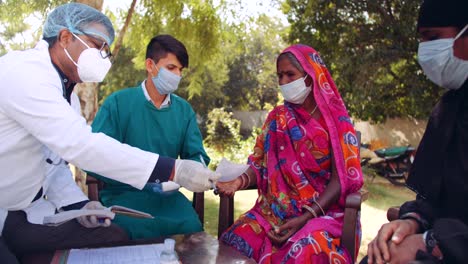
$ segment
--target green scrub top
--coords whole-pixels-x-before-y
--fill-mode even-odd
[[[203,147],[201,134],[196,119],[195,113],[188,102],[174,94],[170,94],[170,104],[166,107],[159,109],[146,99],[141,86],[125,89],[114,93],[107,98],[99,110],[92,124],[92,132],[101,132],[123,143],[165,156],[175,158],[188,159],[200,161],[200,154],[208,165],[210,160]],[[105,183],[105,188],[99,192],[100,199],[104,206],[121,205],[152,214],[155,219],[146,219],[117,215],[113,221],[127,231],[131,239],[148,238],[202,231],[202,225],[189,200],[181,192],[162,193],[154,192],[147,185],[142,191],[131,186],[95,174],[89,173]]]

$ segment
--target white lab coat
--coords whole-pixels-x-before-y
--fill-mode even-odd
[[[92,133],[84,118],[75,112],[62,95],[62,86],[60,78],[51,61],[47,43],[41,40],[34,49],[22,51],[13,51],[0,58],[0,236],[8,210],[26,210],[31,207],[31,202],[42,186],[46,194],[53,191],[56,195],[52,203],[50,194],[48,199],[55,207],[62,206],[81,200],[82,196],[78,195],[75,188],[54,188],[61,186],[69,186],[70,176],[69,169],[60,167],[50,168],[45,160],[48,151],[81,168],[129,184],[141,190],[153,171],[159,156],[121,143],[101,133]]]
[[[42,224],[44,216],[53,215],[57,209],[75,203],[86,200],[88,199],[75,182],[70,169],[66,161],[65,161],[44,146],[43,149],[44,155],[44,159],[49,159],[51,163],[46,162],[45,166],[46,172],[46,176],[42,185],[43,191],[42,197],[32,203],[22,211],[26,211],[28,222],[36,224]]]

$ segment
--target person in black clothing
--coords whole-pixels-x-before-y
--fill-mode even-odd
[[[421,37],[418,53],[418,60],[428,78],[439,86],[448,89],[433,110],[424,135],[420,144],[406,185],[418,194],[416,200],[404,203],[400,208],[399,219],[382,226],[377,236],[368,246],[368,258],[363,259],[362,263],[405,263],[416,260],[420,263],[467,263],[468,255],[468,211],[464,205],[468,199],[468,26],[468,0],[426,0],[421,5],[418,23],[418,31]]]

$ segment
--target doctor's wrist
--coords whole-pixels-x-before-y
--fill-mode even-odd
[[[175,163],[175,159],[169,157],[159,156],[158,160],[148,180],[149,183],[160,182],[166,182],[173,179],[174,177]]]

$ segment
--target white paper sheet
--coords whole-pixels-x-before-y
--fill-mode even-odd
[[[71,250],[67,260],[67,264],[124,264],[145,263],[160,264],[160,253],[164,248],[164,244],[159,244],[141,245],[116,247],[108,248],[86,249],[73,249]]]
[[[249,165],[243,164],[236,164],[227,160],[228,159],[222,158],[216,170],[216,172],[221,173],[221,178],[217,181],[222,182],[224,182],[231,181],[238,177],[248,169]]]

